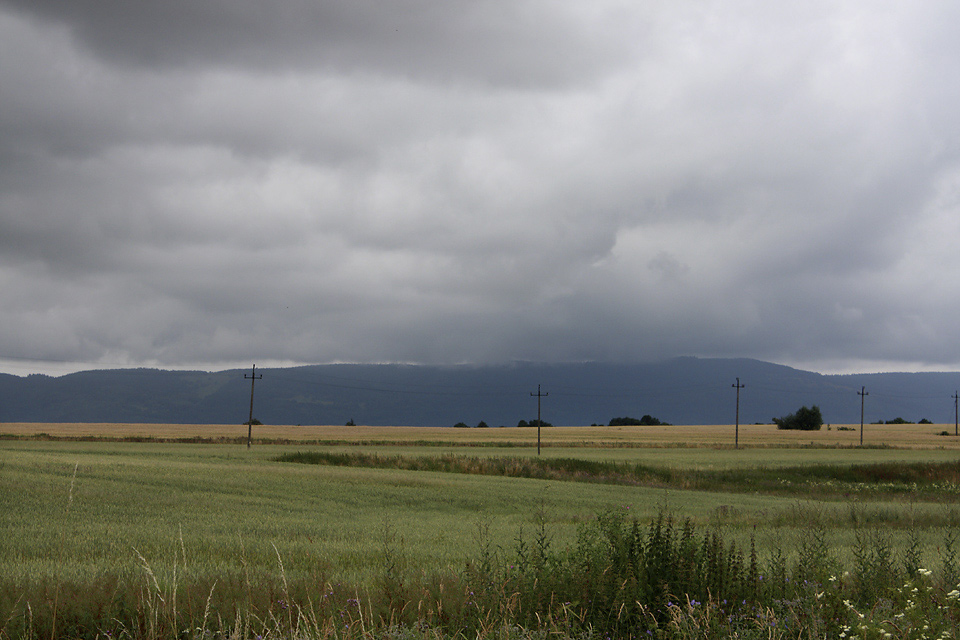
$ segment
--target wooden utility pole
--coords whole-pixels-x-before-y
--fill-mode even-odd
[[[735,435],[735,449],[738,449],[738,442],[739,420],[739,404],[740,390],[746,386],[740,384],[740,380],[738,377],[736,380],[736,384],[732,385],[736,390],[736,412]]]
[[[538,383],[538,390],[535,395],[532,391],[530,394],[532,396],[536,395],[538,400],[537,423],[537,454],[540,455],[541,451],[541,398],[549,395],[549,393],[541,393],[540,386]]]
[[[861,390],[857,392],[861,397],[861,409],[860,432],[860,446],[863,447],[863,436],[864,414],[864,402],[865,396],[869,395],[869,393],[865,391],[865,387],[862,386]]]
[[[251,445],[252,433],[253,411],[254,393],[254,388],[255,380],[263,378],[261,373],[258,377],[256,373],[256,367],[254,363],[251,375],[244,374],[244,379],[251,379],[251,389],[250,404],[248,424],[248,439],[247,446],[249,450]]]
[[[960,411],[958,411],[958,400],[960,400],[960,394],[956,390],[953,397],[955,401],[955,436],[957,436],[960,429],[958,429],[958,425],[960,425]]]

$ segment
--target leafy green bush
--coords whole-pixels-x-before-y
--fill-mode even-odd
[[[804,405],[794,413],[780,418],[773,418],[773,422],[776,424],[778,429],[791,430],[820,430],[823,424],[823,420],[819,406],[815,405],[809,408]]]

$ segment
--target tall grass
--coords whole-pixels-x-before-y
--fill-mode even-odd
[[[0,639],[74,637],[392,638],[623,637],[824,637],[860,623],[898,635],[885,621],[907,634],[924,610],[942,630],[953,630],[958,569],[956,532],[960,514],[954,505],[893,500],[820,502],[732,493],[724,494],[481,476],[351,468],[314,468],[266,461],[273,453],[207,445],[16,443],[0,452]],[[592,468],[562,461],[558,472],[573,474]],[[951,500],[951,492],[931,487],[927,497]]]
[[[424,572],[405,562],[403,543],[389,525],[383,527],[377,580],[368,585],[333,583],[322,575],[290,576],[278,551],[272,572],[197,575],[190,570],[190,550],[180,537],[171,556],[158,563],[133,550],[133,569],[122,573],[102,574],[85,582],[0,584],[0,638],[390,638],[612,637],[620,638],[839,637],[840,632],[861,637],[922,637],[958,632],[960,598],[949,549],[938,558],[921,558],[912,553],[909,538],[897,541],[881,527],[863,528],[854,562],[845,564],[831,553],[828,529],[812,518],[798,542],[761,553],[753,537],[744,545],[727,537],[722,528],[697,526],[688,519],[665,510],[646,523],[619,510],[604,512],[582,526],[575,545],[555,546],[543,513],[537,516],[533,531],[518,530],[510,548],[492,545],[483,525],[479,526],[473,559],[459,571]]]

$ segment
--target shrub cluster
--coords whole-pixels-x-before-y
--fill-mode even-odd
[[[820,430],[823,424],[823,420],[820,408],[815,405],[809,408],[804,405],[794,413],[783,417],[772,419],[778,429],[799,430]]]
[[[533,419],[528,422],[528,421],[522,419],[518,422],[517,427],[521,428],[528,427],[536,427],[538,424],[538,419]],[[543,419],[539,420],[539,426],[544,427],[552,427],[553,425]]]
[[[644,414],[640,419],[629,417],[616,417],[610,420],[608,426],[670,426],[670,424],[662,421],[648,414]]]

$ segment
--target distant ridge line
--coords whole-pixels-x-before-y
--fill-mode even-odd
[[[543,420],[558,425],[606,424],[612,417],[649,415],[673,424],[734,424],[735,394],[731,386],[738,377],[745,386],[740,397],[740,424],[767,423],[802,406],[819,405],[826,423],[849,424],[859,422],[860,400],[856,393],[865,385],[871,393],[865,400],[864,420],[871,423],[901,418],[914,423],[924,418],[937,423],[954,423],[954,395],[960,386],[960,372],[822,374],[751,359],[709,359],[682,357],[654,363],[542,363],[522,362],[494,365],[331,364],[256,369],[266,375],[257,382],[254,417],[266,424],[347,424],[431,426],[475,425],[510,426],[536,418],[536,398],[530,399],[529,390],[540,385],[550,391],[550,401],[543,404]],[[0,422],[100,422],[208,424],[243,424],[248,420],[250,385],[243,377],[250,369],[230,369],[214,372],[138,368],[132,369],[97,369],[58,376],[0,374]]]

